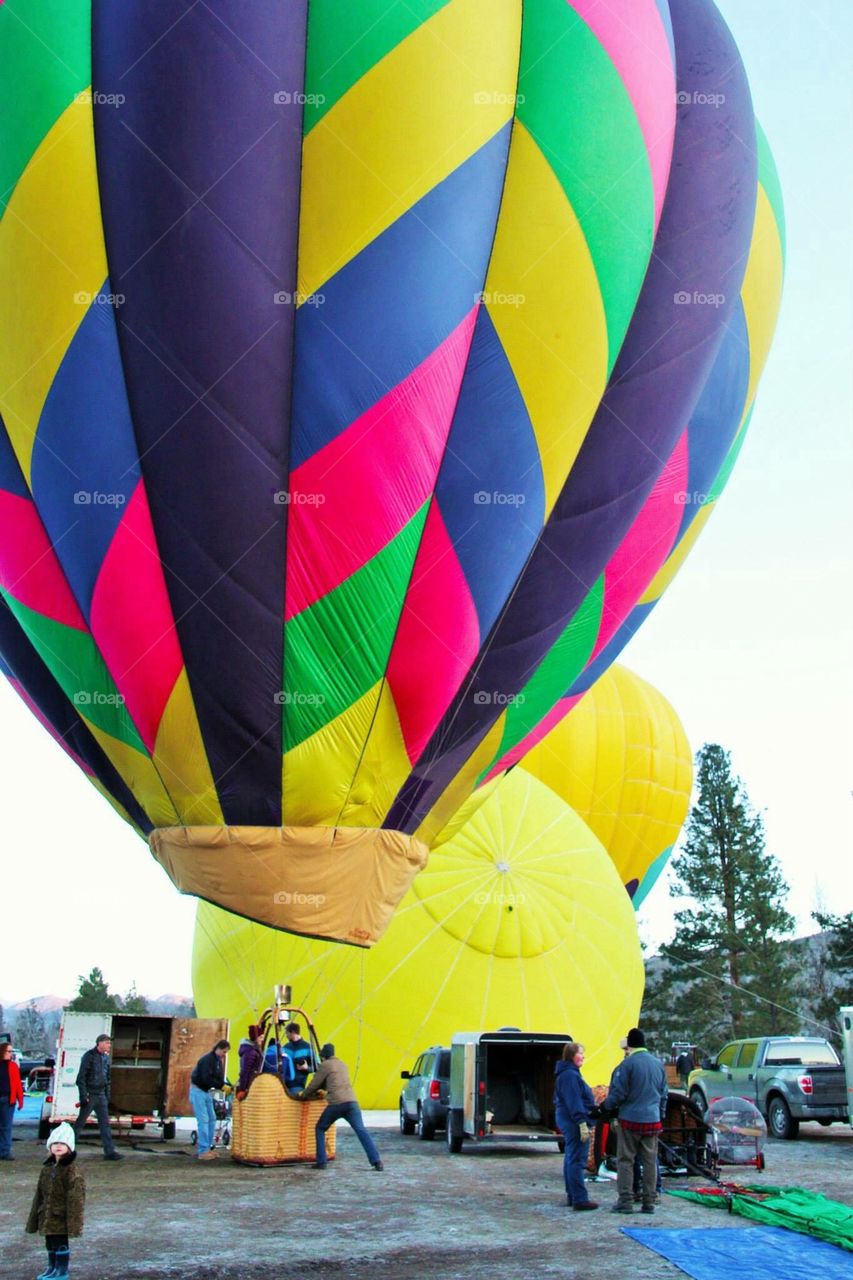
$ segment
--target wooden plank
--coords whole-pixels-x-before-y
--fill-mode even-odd
[[[228,1021],[224,1019],[184,1019],[174,1018],[172,1024],[167,1069],[164,1115],[171,1117],[191,1114],[189,1095],[191,1073],[200,1057],[211,1050],[219,1040],[228,1038]]]

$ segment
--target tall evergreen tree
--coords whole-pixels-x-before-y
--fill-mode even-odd
[[[795,925],[784,904],[788,890],[775,858],[766,851],[762,817],[753,810],[742,782],[732,772],[729,753],[717,744],[705,744],[698,753],[696,776],[698,798],[687,820],[684,846],[672,865],[677,879],[670,889],[671,895],[691,901],[675,915],[676,934],[661,952],[669,964],[649,994],[649,1015],[659,1022],[668,1020],[674,1038],[691,1040],[710,1049],[728,1039],[795,1029],[796,972],[785,941]]]
[[[72,1011],[91,1012],[120,1012],[120,1001],[109,992],[106,981],[100,968],[94,966],[88,977],[80,976],[78,980],[78,992],[67,1007]]]

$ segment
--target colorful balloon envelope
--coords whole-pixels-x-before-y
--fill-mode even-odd
[[[640,515],[700,403],[736,315],[756,213],[756,131],[745,73],[730,34],[710,0],[630,0],[630,21],[592,0],[416,0],[399,7],[377,0],[225,0],[214,9],[177,0],[8,0],[0,9],[0,72],[8,88],[0,144],[0,648],[4,669],[34,709],[143,835],[177,887],[276,928],[368,946],[380,936],[440,833],[507,748],[506,724],[522,690],[551,661],[590,656],[600,629],[606,570]],[[624,617],[645,589],[639,578],[619,596]],[[536,721],[567,691],[563,682]]]

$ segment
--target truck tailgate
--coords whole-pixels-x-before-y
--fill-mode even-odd
[[[803,1067],[803,1074],[812,1077],[812,1094],[809,1100],[813,1107],[846,1107],[847,1099],[846,1077],[844,1067],[822,1066]]]

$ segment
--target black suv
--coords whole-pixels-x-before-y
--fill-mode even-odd
[[[449,1101],[450,1049],[439,1046],[434,1046],[424,1051],[418,1058],[411,1072],[403,1071],[400,1078],[406,1081],[400,1096],[400,1129],[402,1134],[410,1135],[416,1132],[422,1140],[432,1140],[437,1129],[446,1128]]]

